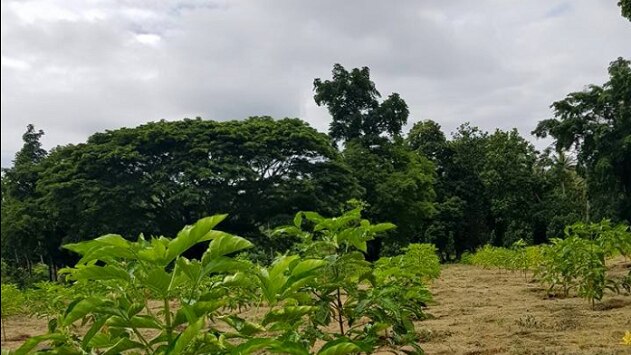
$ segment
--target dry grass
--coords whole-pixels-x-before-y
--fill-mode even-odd
[[[594,311],[583,298],[549,298],[544,289],[534,282],[525,282],[522,274],[503,271],[489,270],[467,265],[449,265],[444,268],[441,277],[431,287],[437,302],[429,308],[429,313],[435,318],[417,323],[423,340],[422,347],[429,354],[631,354],[631,348],[619,344],[625,330],[631,329],[631,297],[608,294]],[[18,348],[28,336],[46,333],[46,320],[24,317],[13,317],[7,323],[8,342],[2,341],[2,349]],[[621,275],[631,268],[631,263],[620,258],[610,263],[612,273]],[[261,314],[252,308],[241,315],[256,319]]]
[[[449,265],[444,268],[441,276],[432,287],[437,304],[432,306],[429,311],[435,318],[419,323],[420,328],[425,329],[427,342],[421,344],[428,354],[631,354],[631,347],[620,345],[624,331],[631,329],[631,297],[609,294],[593,311],[586,300],[575,297],[565,298],[549,298],[545,290],[534,282],[525,282],[522,274],[495,270],[488,270],[466,265]],[[631,263],[619,258],[611,262],[611,273],[620,275],[631,267]]]

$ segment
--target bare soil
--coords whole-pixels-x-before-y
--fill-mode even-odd
[[[560,298],[551,297],[529,274],[525,281],[523,273],[491,270],[465,265],[448,265],[443,268],[441,276],[431,287],[437,303],[428,310],[435,318],[418,323],[422,336],[427,340],[421,345],[428,354],[612,354],[631,354],[631,346],[622,345],[621,340],[626,330],[631,330],[631,296],[607,293],[602,301],[593,309],[586,300],[578,297]],[[621,276],[631,268],[631,262],[618,258],[610,262],[610,276]]]
[[[466,265],[448,265],[443,268],[441,277],[430,286],[436,302],[427,309],[433,318],[418,323],[417,327],[421,333],[423,349],[429,354],[538,354],[631,354],[631,346],[622,345],[621,340],[626,330],[631,330],[631,296],[608,293],[603,300],[593,310],[586,300],[576,297],[563,298],[550,296],[529,274],[525,280],[523,274],[482,268]],[[47,320],[23,316],[9,318],[5,323],[8,340],[1,343],[2,349],[14,349],[20,346],[27,337],[46,333]],[[621,276],[631,268],[631,262],[618,258],[610,263],[610,274]],[[253,308],[243,313],[257,319],[257,313]]]

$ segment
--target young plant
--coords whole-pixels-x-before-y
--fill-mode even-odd
[[[211,319],[220,316],[220,308],[225,304],[226,290],[219,285],[203,288],[198,287],[211,275],[230,275],[247,266],[228,255],[253,246],[248,240],[212,229],[227,216],[217,215],[200,220],[195,225],[186,227],[173,239],[162,237],[147,240],[141,235],[136,242],[130,242],[118,235],[106,235],[94,240],[64,246],[82,256],[76,267],[64,270],[68,277],[79,284],[98,285],[104,288],[106,293],[102,295],[77,295],[47,334],[29,339],[16,353],[21,354],[31,351],[42,341],[51,343],[52,348],[69,352],[81,352],[118,353],[126,351],[165,354],[207,353],[228,348],[231,344],[223,344],[222,336],[202,331]],[[210,241],[208,248],[200,260],[190,260],[181,255],[195,244]],[[73,330],[73,324],[80,322],[89,325],[89,330],[82,334],[76,334]]]
[[[391,223],[372,224],[361,217],[360,209],[356,209],[334,218],[326,218],[314,212],[301,212],[296,215],[293,226],[288,226],[277,229],[276,234],[297,236],[301,241],[297,247],[303,257],[319,260],[324,262],[318,271],[310,290],[316,301],[317,309],[313,315],[311,332],[321,339],[327,341],[337,347],[343,345],[354,351],[372,352],[381,348],[392,348],[399,349],[403,346],[410,346],[414,351],[422,352],[416,343],[417,338],[412,319],[422,317],[421,306],[429,299],[427,290],[423,288],[415,298],[405,299],[415,290],[407,288],[394,277],[377,277],[377,273],[373,264],[365,260],[364,254],[367,250],[367,243],[375,238],[378,234],[394,228]],[[323,330],[332,323],[337,326],[337,334],[332,335]]]
[[[23,294],[15,285],[11,284],[4,284],[4,282],[1,286],[1,325],[4,341],[8,340],[7,339],[6,330],[6,318],[20,313],[23,311],[23,304],[24,298]]]

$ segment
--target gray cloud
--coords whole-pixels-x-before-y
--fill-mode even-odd
[[[413,121],[430,118],[440,122],[448,133],[466,120],[485,129],[517,127],[526,136],[539,120],[550,116],[549,105],[571,91],[579,90],[587,84],[605,82],[607,64],[619,56],[631,57],[631,28],[612,1],[438,1],[241,1],[113,1],[58,0],[54,1],[2,1],[2,166],[8,166],[20,144],[25,125],[31,123],[46,131],[45,147],[82,141],[96,131],[136,125],[153,120],[199,116],[219,120],[244,118],[251,115],[298,116],[325,131],[329,120],[326,110],[315,105],[311,93],[313,77],[329,77],[332,64],[339,62],[347,67],[368,66],[382,94],[398,91],[410,106]]]

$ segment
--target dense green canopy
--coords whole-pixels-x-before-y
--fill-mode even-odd
[[[406,136],[403,131],[409,116],[406,102],[396,93],[382,101],[367,68],[348,70],[335,64],[331,80],[314,80],[315,102],[328,108],[332,118],[329,134],[318,132],[300,119],[260,117],[225,122],[197,119],[158,122],[94,134],[83,144],[60,146],[47,153],[39,142],[43,133],[29,124],[13,166],[2,173],[2,257],[29,268],[38,259],[52,265],[63,265],[72,260],[58,248],[63,244],[114,232],[131,238],[140,233],[173,235],[182,226],[209,214],[230,213],[223,229],[247,237],[258,245],[250,253],[266,259],[293,246],[293,238],[271,238],[268,229],[289,222],[296,211],[309,210],[330,216],[361,205],[368,219],[394,222],[398,227],[368,245],[367,258],[393,253],[413,242],[433,242],[444,259],[456,258],[487,243],[509,246],[516,242],[540,243],[562,235],[564,226],[580,221],[605,218],[629,222],[631,218],[631,63],[621,57],[609,66],[610,81],[572,94],[553,104],[554,118],[541,121],[533,133],[539,137],[551,136],[556,144],[540,153],[517,130],[486,132],[465,122],[449,138],[434,120],[417,121]]]

